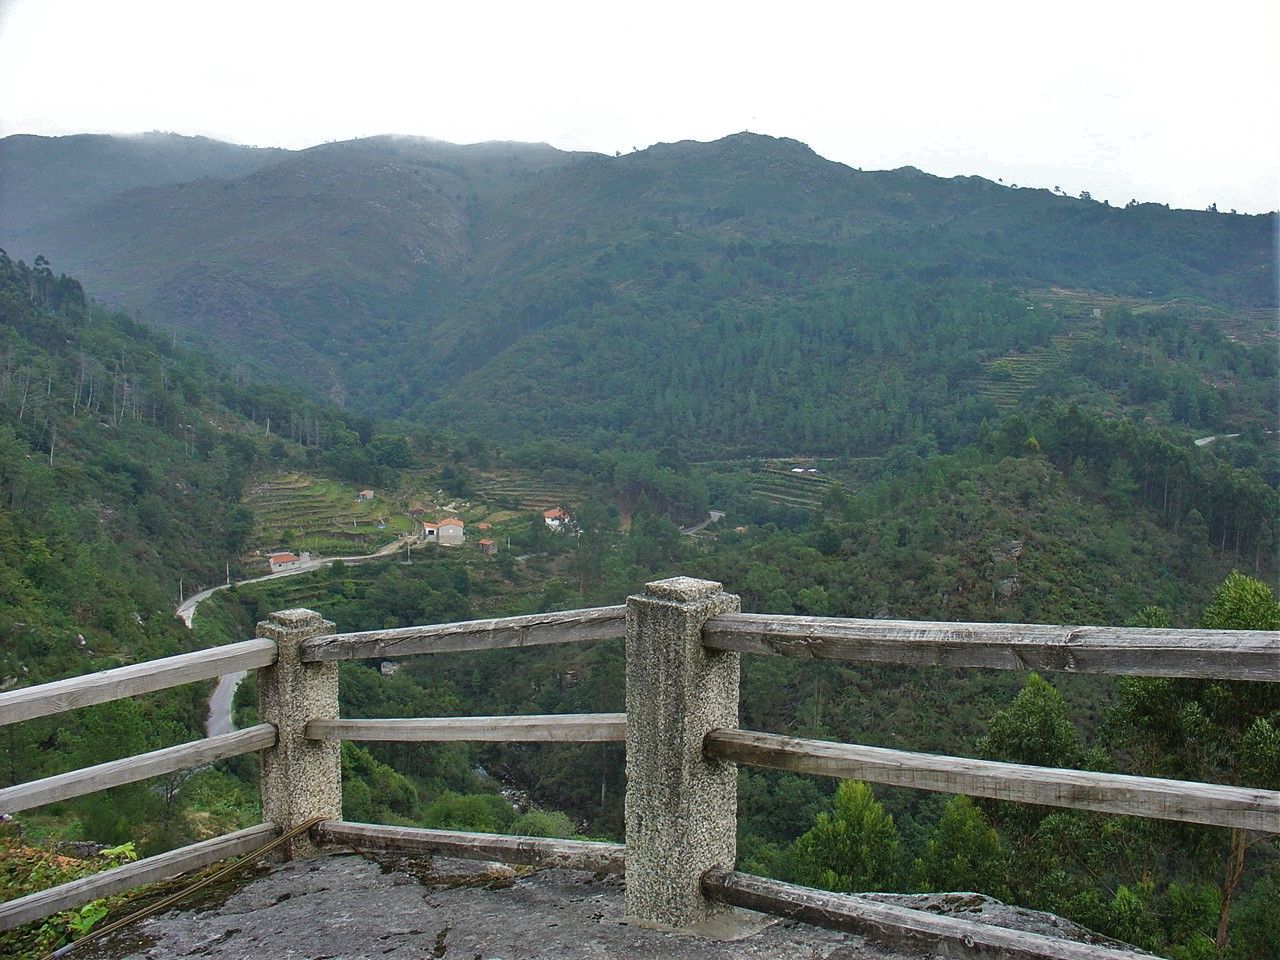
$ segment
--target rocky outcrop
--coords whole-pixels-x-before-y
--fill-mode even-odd
[[[404,958],[443,960],[573,960],[698,958],[704,960],[906,960],[908,955],[857,937],[753,915],[734,928],[736,939],[717,940],[639,927],[625,922],[621,879],[571,871],[522,872],[505,866],[454,860],[371,859],[355,855],[337,855],[261,868],[246,882],[218,889],[184,908],[159,915],[84,949],[81,957],[225,960]],[[907,896],[877,894],[872,898],[1090,943],[1106,941],[1060,918],[1008,906],[975,894]]]

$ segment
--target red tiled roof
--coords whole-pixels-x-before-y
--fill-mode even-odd
[[[562,509],[557,507],[543,511],[544,519],[562,519],[566,517],[566,513]]]
[[[455,517],[451,517],[440,520],[439,526],[446,526],[444,525],[463,527],[465,523],[460,519]]]
[[[482,546],[493,545],[494,541],[492,539],[484,538],[477,542]]]
[[[287,552],[271,555],[270,558],[270,562],[276,564],[296,561],[300,559],[298,556],[292,553]]]
[[[427,529],[438,529],[439,524],[431,522],[423,522],[422,526]]]

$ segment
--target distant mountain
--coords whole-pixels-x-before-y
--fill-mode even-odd
[[[1276,305],[1275,215],[1241,216],[1140,205],[1124,208],[971,178],[941,179],[911,168],[868,173],[823,159],[799,142],[741,133],[715,142],[663,144],[621,157],[566,153],[534,144],[454,145],[416,138],[379,137],[266,155],[244,147],[158,140],[151,182],[111,184],[98,176],[89,207],[62,200],[62,183],[93,167],[108,146],[70,138],[42,142],[39,158],[0,140],[0,153],[30,190],[59,195],[43,203],[0,199],[0,244],[16,254],[46,253],[118,304],[138,308],[146,320],[182,325],[315,391],[365,412],[415,414],[505,436],[691,436],[727,449],[850,449],[891,444],[931,431],[946,443],[972,435],[979,421],[1002,411],[983,399],[987,364],[1033,351],[1083,367],[1086,392],[1093,389],[1077,347],[1109,332],[1082,306],[1091,295],[1145,310],[1162,301],[1200,335],[1256,344],[1272,334],[1268,312]],[[1239,375],[1152,343],[1143,325],[1142,344],[1130,344],[1190,392],[1221,387]],[[184,144],[188,154],[223,158],[177,182],[163,180],[164,158]],[[1213,426],[1242,405],[1196,397],[1187,427]],[[1084,290],[1070,304],[1038,305],[1011,290]],[[118,147],[147,152],[147,138]],[[1111,391],[1113,405],[1132,401]]]
[[[130,136],[90,135],[55,137],[16,135],[0,139],[0,223],[4,233],[56,220],[129,189],[185,182],[205,177],[239,177],[276,160],[288,151],[231,144],[207,138],[163,133],[150,133]]]

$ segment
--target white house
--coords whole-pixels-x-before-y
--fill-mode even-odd
[[[428,543],[435,543],[439,542],[439,524],[434,522],[426,521],[422,521],[420,528],[419,540]]]
[[[441,520],[438,526],[438,542],[442,545],[461,545],[465,542],[464,529],[464,523],[460,518],[450,517]]]
[[[305,552],[299,556],[287,551],[269,555],[268,561],[271,572],[275,573],[299,569],[310,560],[310,554]]]
[[[569,519],[568,514],[562,509],[558,507],[543,511],[543,516],[545,524],[553,530],[558,531]]]

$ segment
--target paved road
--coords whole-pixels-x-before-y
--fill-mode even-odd
[[[230,587],[261,582],[310,572],[329,566],[339,560],[349,564],[362,562],[391,555],[405,545],[406,537],[402,537],[370,554],[358,556],[319,558],[308,561],[291,570],[249,578],[229,584],[221,584],[193,595],[187,599],[176,608],[175,614],[190,629],[197,605],[214,593]]]
[[[217,736],[233,732],[235,728],[232,716],[232,703],[236,689],[247,674],[244,670],[220,677],[210,698],[207,717],[205,723],[205,732],[208,737]]]
[[[726,516],[723,512],[715,510],[711,510],[707,518],[695,525],[681,528],[679,532],[684,535],[688,536],[692,536],[700,532],[710,524],[716,522]]]
[[[395,554],[404,544],[406,539],[402,537],[370,554],[359,556],[319,558],[307,562],[292,570],[245,579],[231,584],[222,584],[195,594],[177,607],[175,614],[190,629],[198,605],[216,592],[235,586],[272,580],[314,571],[331,565],[338,560],[348,563],[358,563]],[[205,723],[206,736],[214,736],[231,732],[234,728],[231,708],[235,689],[246,674],[239,672],[221,676],[209,701],[209,711]]]

